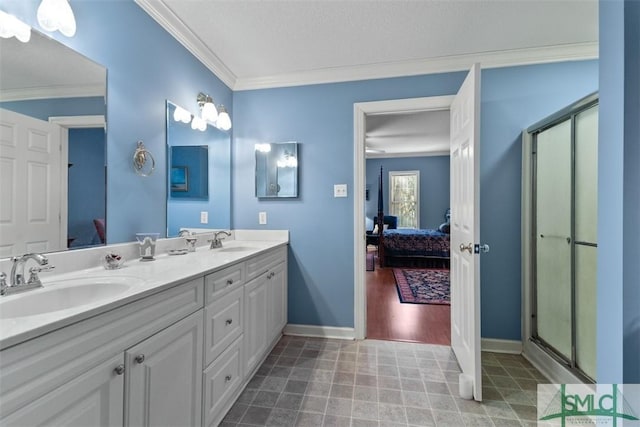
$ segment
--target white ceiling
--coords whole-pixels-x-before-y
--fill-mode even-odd
[[[261,0],[137,0],[135,1],[233,90],[241,90],[424,74],[468,69],[473,62],[480,62],[484,68],[570,60],[597,58],[598,24],[598,0]],[[441,153],[448,150],[448,112],[422,112],[420,113],[367,116],[367,146],[385,152],[368,154],[369,158]]]

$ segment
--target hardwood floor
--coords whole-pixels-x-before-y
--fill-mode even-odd
[[[394,276],[391,268],[380,268],[376,258],[375,271],[366,271],[367,303],[367,339],[416,342],[433,344],[450,345],[450,305],[413,304],[401,303],[398,296]]]

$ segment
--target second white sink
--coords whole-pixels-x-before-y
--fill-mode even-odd
[[[50,313],[82,306],[117,296],[126,292],[137,285],[145,281],[136,277],[93,277],[72,279],[46,284],[40,289],[26,291],[23,293],[0,298],[0,318],[5,319],[24,317]]]

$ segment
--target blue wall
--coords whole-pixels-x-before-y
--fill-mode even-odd
[[[401,171],[418,170],[420,174],[420,229],[437,229],[439,225],[446,221],[445,212],[449,207],[449,156],[432,156],[428,157],[385,158],[366,159],[366,184],[370,191],[369,200],[365,202],[365,213],[367,220],[367,229],[373,229],[373,218],[378,214],[378,183],[380,167],[383,166],[383,190],[384,210],[385,214],[389,214],[389,171]]]
[[[291,238],[289,277],[289,323],[353,327],[353,188],[353,104],[359,102],[455,94],[467,73],[459,72],[411,77],[235,92],[233,224],[237,228],[289,229]],[[598,88],[598,61],[579,61],[562,63],[482,70],[481,132],[481,238],[493,248],[482,260],[482,335],[486,337],[519,340],[521,335],[520,220],[521,130]],[[293,200],[258,201],[253,195],[253,181],[246,179],[254,172],[254,143],[295,140],[302,144],[300,168],[300,198]],[[333,184],[346,183],[350,185],[349,198],[333,198]],[[258,226],[258,211],[268,212],[269,224]]]
[[[77,34],[71,39],[56,32],[49,35],[107,68],[107,120],[108,124],[107,141],[108,182],[107,189],[107,240],[111,243],[135,240],[135,233],[141,231],[155,231],[163,233],[166,229],[166,204],[167,184],[165,130],[165,102],[168,98],[193,112],[197,109],[196,96],[201,91],[210,94],[218,104],[225,104],[233,120],[232,91],[224,84],[137,5],[132,1],[95,0],[71,2],[77,23]],[[138,140],[142,140],[156,160],[156,171],[147,178],[136,175],[132,168],[132,156]],[[11,0],[3,2],[2,9],[37,28],[36,11],[40,0]]]
[[[640,120],[640,55],[640,1],[599,1],[600,50],[599,167],[598,235],[597,352],[597,381],[604,383],[640,383],[640,255],[640,193],[638,189],[640,182]]]
[[[105,217],[106,196],[105,143],[105,133],[103,128],[97,129],[69,129],[69,163],[74,165],[68,170],[68,184],[69,188],[68,205],[68,236],[73,237],[72,247],[84,246],[101,243],[92,220]]]

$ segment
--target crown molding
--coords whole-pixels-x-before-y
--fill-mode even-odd
[[[247,90],[329,83],[420,75],[468,70],[474,63],[480,62],[482,68],[496,68],[557,62],[585,60],[598,58],[598,42],[591,42],[534,48],[488,52],[464,55],[459,55],[408,61],[326,69],[253,78],[238,78],[232,90]]]
[[[297,86],[419,75],[468,70],[475,62],[480,62],[483,68],[495,68],[556,62],[598,59],[598,42],[592,42],[558,45],[524,49],[497,51],[406,61],[331,68],[250,78],[238,78],[215,53],[210,50],[173,12],[162,0],[134,0],[139,6],[221,80],[231,89],[235,91]]]
[[[207,47],[174,13],[162,0],[133,0],[137,4],[202,63],[212,72],[226,85],[233,90],[236,83],[236,76],[218,57],[218,56]]]
[[[60,98],[69,98],[82,97],[105,96],[105,88],[102,83],[97,85],[56,86],[28,88],[0,90],[0,101],[4,102]]]

